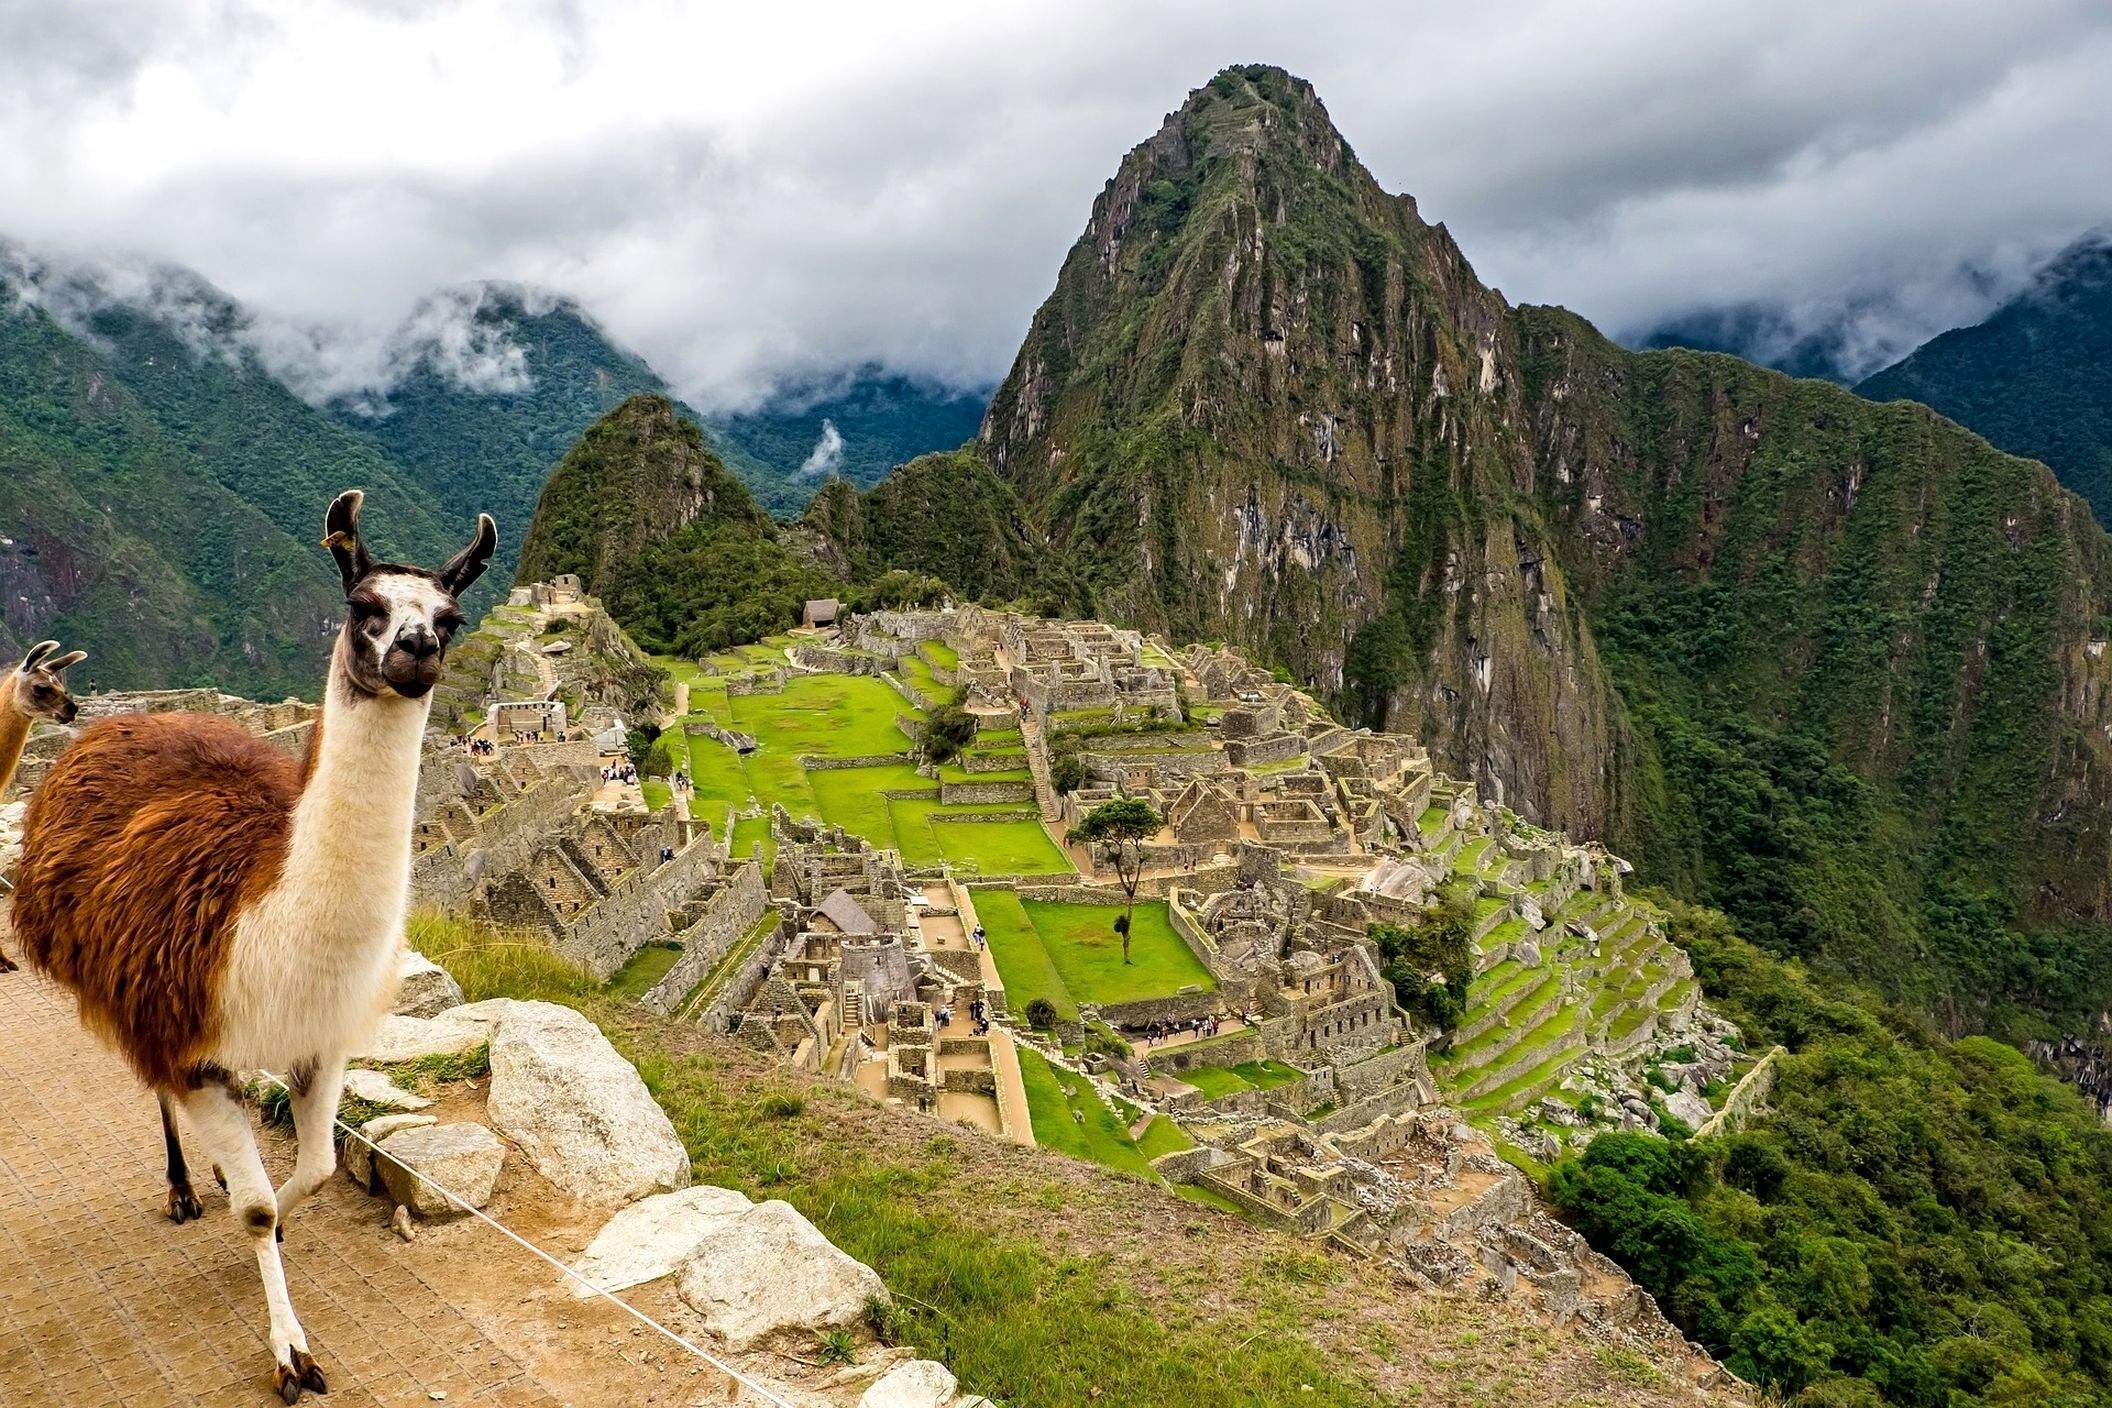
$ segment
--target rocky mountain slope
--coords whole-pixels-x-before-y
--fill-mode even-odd
[[[0,654],[12,656],[26,642],[54,634],[91,653],[76,678],[88,684],[177,686],[216,683],[266,696],[310,688],[342,594],[326,556],[314,546],[323,507],[347,483],[368,488],[379,551],[431,559],[459,538],[435,499],[370,445],[300,400],[227,335],[240,312],[210,287],[170,273],[159,308],[109,299],[74,276],[15,257],[0,262]]]
[[[2101,522],[2112,522],[2112,230],[2102,230],[2074,245],[2041,271],[2031,287],[1980,324],[1944,333],[1856,386],[1857,393],[1873,400],[1919,400],[1974,430],[2005,451],[2044,461],[2067,486],[2086,498]]]
[[[2005,456],[1918,406],[1874,406],[1839,389],[1692,352],[1628,353],[1561,309],[1515,308],[1479,281],[1448,233],[1365,172],[1308,85],[1274,68],[1222,72],[1120,163],[992,401],[974,450],[1022,504],[1025,528],[1104,615],[1252,648],[1336,697],[1347,714],[1424,735],[1444,765],[1537,820],[1608,839],[1689,895],[1725,906],[1767,943],[1877,977],[1970,1025],[1993,999],[2063,1005],[2105,988],[2103,921],[2112,892],[2105,672],[2098,623],[2108,584],[2104,534],[2042,467]],[[863,549],[875,561],[1006,582],[997,566],[879,526],[867,495]]]

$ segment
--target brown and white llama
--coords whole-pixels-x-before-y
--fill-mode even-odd
[[[54,656],[60,643],[48,639],[31,648],[20,663],[0,677],[0,795],[4,793],[18,768],[32,725],[41,718],[69,725],[77,715],[77,706],[64,687],[64,672],[87,656],[82,650]],[[16,965],[0,950],[0,973],[14,971]]]
[[[228,1188],[231,1209],[249,1232],[267,1300],[276,1392],[286,1404],[327,1388],[289,1299],[278,1244],[281,1221],[333,1172],[333,1127],[347,1058],[373,1029],[394,991],[407,899],[415,791],[422,736],[450,637],[464,621],[457,598],[483,571],[497,544],[493,519],[480,515],[474,540],[436,571],[373,560],[359,535],[360,492],[348,490],[327,509],[324,540],[340,568],[349,613],[333,647],[323,705],[304,759],[296,760],[224,719],[182,714],[117,717],[92,724],[56,763],[29,806],[14,923],[24,957],[77,995],[83,1022],[111,1041],[161,1100],[168,1165],[167,1213],[178,1223],[199,1213],[169,1107],[176,1104]],[[286,1076],[299,1145],[295,1170],[273,1190],[231,1072],[260,1068]]]

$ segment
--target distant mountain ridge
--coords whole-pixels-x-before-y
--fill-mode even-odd
[[[384,346],[351,351],[258,316],[193,272],[169,265],[47,258],[0,240],[0,540],[0,651],[56,633],[93,652],[76,679],[122,688],[208,683],[259,695],[314,691],[339,595],[327,571],[307,576],[315,520],[331,496],[349,484],[368,490],[372,533],[392,552],[416,560],[450,550],[475,512],[492,511],[502,524],[497,584],[509,577],[545,477],[591,424],[637,394],[672,397],[664,380],[571,300],[532,288],[489,281],[441,291],[421,302]],[[796,514],[832,471],[872,480],[886,455],[956,447],[971,433],[981,399],[868,367],[824,387],[801,386],[782,415],[770,404],[716,429],[685,406],[765,510]],[[826,419],[845,446],[839,462],[801,476]]]
[[[1972,429],[2006,451],[2042,461],[2091,505],[2100,522],[2112,525],[2112,226],[2077,241],[2039,273],[2029,288],[1978,325],[1948,331],[1855,386],[1856,393],[1873,400],[1915,399]]]

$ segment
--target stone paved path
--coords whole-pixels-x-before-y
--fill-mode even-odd
[[[252,1254],[205,1169],[196,1169],[207,1217],[177,1228],[162,1217],[161,1145],[155,1104],[116,1059],[80,1030],[69,996],[28,972],[0,975],[0,1403],[10,1408],[175,1408],[273,1405],[262,1297]],[[561,1400],[527,1368],[518,1325],[481,1324],[447,1301],[374,1226],[375,1214],[343,1180],[336,1179],[289,1220],[285,1249],[289,1286],[312,1344],[332,1380],[324,1408],[447,1403],[554,1408]],[[499,1244],[491,1274],[535,1281],[534,1263]],[[276,1179],[291,1159],[284,1148],[266,1151]]]

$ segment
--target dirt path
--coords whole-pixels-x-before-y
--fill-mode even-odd
[[[22,971],[0,976],[0,1400],[13,1408],[262,1408],[272,1404],[262,1293],[247,1242],[208,1176],[200,1181],[207,1217],[177,1228],[162,1217],[161,1145],[154,1103],[113,1057],[80,1030],[70,998],[42,979]],[[290,1291],[331,1385],[327,1408],[485,1404],[542,1408],[687,1403],[722,1380],[669,1357],[610,1305],[572,1300],[551,1270],[473,1221],[425,1230],[408,1246],[385,1229],[386,1206],[335,1178],[288,1221],[284,1250]],[[528,1216],[548,1195],[531,1173],[510,1171],[507,1220],[562,1257],[577,1250],[594,1228]],[[273,1139],[265,1155],[276,1179],[292,1164],[287,1140]]]

